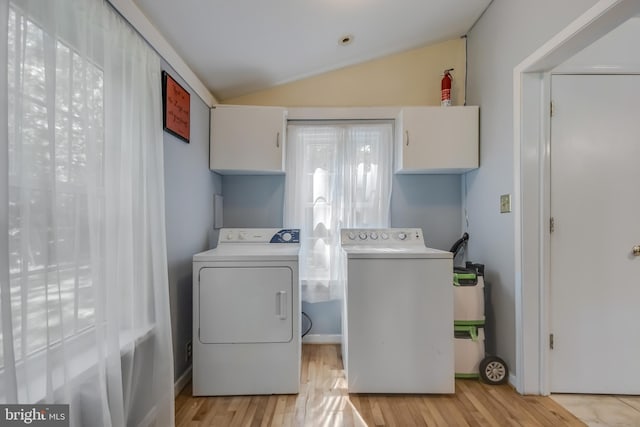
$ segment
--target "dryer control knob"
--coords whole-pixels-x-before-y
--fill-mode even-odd
[[[354,232],[350,232],[348,233],[348,237],[350,240],[354,240],[356,238],[356,234]]]
[[[408,237],[407,236],[404,232],[400,232],[400,234],[399,232],[397,236],[399,240],[404,240]]]
[[[373,240],[377,240],[378,238],[378,234],[375,232],[371,232],[370,234],[370,238]]]
[[[289,242],[292,238],[292,237],[291,233],[287,232],[282,235],[282,239],[286,242]]]
[[[359,235],[360,240],[366,240],[367,238],[367,234],[364,232],[360,232]]]
[[[381,235],[380,235],[383,240],[387,240],[389,237],[389,236],[386,232],[382,232]]]

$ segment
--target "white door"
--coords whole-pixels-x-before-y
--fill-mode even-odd
[[[554,230],[551,235],[550,296],[550,323],[554,346],[550,352],[551,392],[621,394],[640,394],[640,256],[634,256],[633,247],[640,244],[640,94],[640,75],[558,75],[552,77],[552,96],[554,112],[551,122],[551,214],[554,220]]]
[[[292,314],[293,304],[293,273],[289,267],[208,267],[200,269],[199,302],[199,338],[202,343],[209,344],[254,343],[279,343],[291,341],[293,328]]]

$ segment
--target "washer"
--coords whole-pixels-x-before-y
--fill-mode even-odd
[[[300,329],[300,299],[298,273],[299,229],[232,229],[221,229],[217,248],[193,256],[193,396],[275,394],[293,394],[299,391],[301,350]]]
[[[417,228],[387,229],[341,229],[341,242],[347,261],[347,278],[343,311],[343,359],[349,393],[454,393],[454,338],[451,332],[453,318],[452,253],[425,247],[421,229]]]

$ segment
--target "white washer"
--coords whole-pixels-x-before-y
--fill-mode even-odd
[[[300,303],[298,273],[299,229],[233,229],[227,228],[220,231],[218,246],[214,249],[194,255],[193,260],[193,396],[273,394],[293,394],[299,391],[301,350],[300,329]]]
[[[421,229],[417,228],[395,229],[341,229],[342,246],[347,258],[347,279],[343,312],[343,359],[349,393],[454,393],[454,338],[452,333],[453,319],[452,253],[425,247]]]

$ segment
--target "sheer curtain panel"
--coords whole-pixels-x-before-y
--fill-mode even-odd
[[[160,58],[104,0],[0,0],[3,42],[0,52],[5,59],[0,90],[0,140],[0,217],[2,228],[0,270],[0,403],[69,403],[71,426],[101,426],[174,425],[173,368],[166,255]]]
[[[392,175],[392,144],[393,126],[390,122],[334,123],[290,124],[287,128],[287,151],[284,225],[301,229],[300,272],[302,300],[311,303],[343,298],[346,269],[345,259],[341,256],[340,229],[348,227],[388,227],[390,222],[390,206]]]

